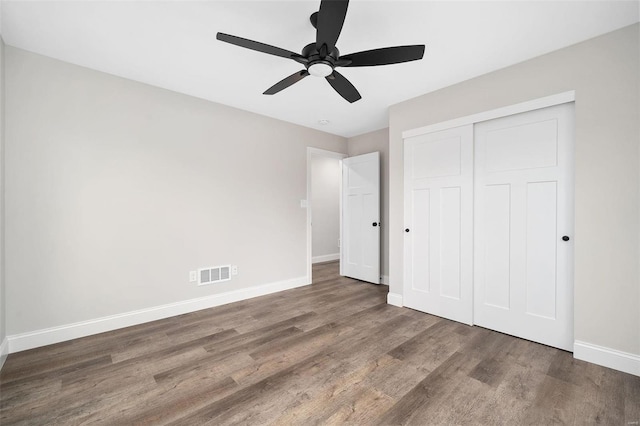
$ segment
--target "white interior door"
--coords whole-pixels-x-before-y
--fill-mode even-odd
[[[573,327],[572,242],[565,237],[573,238],[573,103],[556,106],[484,122],[475,125],[475,187],[474,324],[563,349],[572,350]]]
[[[405,175],[404,180],[405,219],[403,304],[408,307],[468,324],[472,323],[473,289],[472,278],[473,256],[472,237],[473,215],[473,125],[460,127],[405,139],[404,150]]]
[[[347,158],[343,160],[342,177],[342,226],[341,249],[341,274],[347,276],[376,284],[380,284],[380,209],[379,205],[380,191],[380,180],[379,173],[380,167],[379,152],[366,154]]]

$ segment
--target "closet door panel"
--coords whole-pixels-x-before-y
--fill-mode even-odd
[[[573,245],[573,103],[556,106],[514,115],[477,124],[474,131],[475,146],[474,291],[474,323],[492,329],[566,350],[573,350],[573,292],[572,271]]]
[[[461,127],[405,139],[405,208],[404,277],[403,302],[405,306],[435,315],[470,324],[472,320],[472,283],[473,161],[473,126]]]

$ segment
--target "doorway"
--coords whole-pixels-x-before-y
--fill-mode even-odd
[[[312,282],[312,265],[327,262],[340,261],[341,206],[342,160],[348,156],[346,154],[314,148],[307,148],[307,261],[309,282]]]

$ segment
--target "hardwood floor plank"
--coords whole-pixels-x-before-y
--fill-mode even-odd
[[[392,406],[394,402],[391,398],[382,393],[370,388],[364,388],[353,392],[353,394],[344,398],[344,402],[341,403],[338,408],[323,424],[330,425],[342,425],[346,424],[361,425],[372,424],[378,417]]]
[[[330,317],[336,319],[340,317],[348,315],[359,310],[364,306],[368,307],[380,303],[380,296],[375,293],[364,291],[357,286],[348,286],[344,290],[342,297],[337,297],[334,302],[330,303],[319,299],[317,293],[302,295],[303,294],[291,295],[294,302],[279,309],[272,309],[271,314],[267,317],[263,317],[259,320],[255,318],[251,317],[251,321],[237,327],[238,332],[243,332],[252,331],[262,326],[267,322],[279,321],[287,318],[292,315],[299,315],[310,312],[316,313],[320,317],[312,318],[307,321],[296,324],[297,327],[307,331],[327,323],[325,318]],[[296,292],[301,289],[295,289]]]
[[[76,386],[81,383],[85,383],[93,378],[101,379],[107,377],[121,375],[142,374],[152,374],[162,371],[163,368],[167,369],[206,354],[202,345],[203,340],[208,343],[217,340],[223,340],[238,334],[233,330],[226,330],[208,337],[197,339],[196,344],[189,342],[146,354],[142,354],[136,357],[108,366],[101,367],[93,371],[88,375],[81,372],[67,374],[63,379],[63,388]]]
[[[209,349],[206,355],[198,358],[196,362],[182,365],[161,372],[154,375],[155,382],[160,383],[181,378],[186,375],[194,375],[207,368],[212,364],[217,364],[232,356],[241,355],[245,355],[247,359],[254,360],[246,352],[260,347],[266,344],[270,344],[289,337],[303,332],[295,327],[290,327],[283,330],[276,330],[270,333],[260,337],[256,337],[252,340],[245,341],[241,340],[235,340],[235,344],[219,345]],[[251,361],[250,364],[255,364]]]
[[[314,264],[314,284],[286,291],[9,355],[0,374],[0,424],[5,425],[65,425],[194,424],[301,425],[320,424],[389,425],[402,424],[431,425],[454,424],[492,425],[499,424],[610,424],[633,425],[640,417],[640,378],[574,359],[570,353],[478,327],[472,327],[416,311],[386,304],[387,288],[338,276],[338,263]]]
[[[303,324],[298,326],[305,331],[314,329],[326,323],[326,318],[332,318],[332,322],[339,322],[349,318],[353,315],[356,315],[364,310],[380,306],[385,304],[378,295],[365,292],[365,294],[357,294],[351,297],[347,297],[327,307],[319,307],[314,310],[319,316]]]
[[[575,424],[576,418],[576,407],[579,400],[579,390],[577,386],[550,376],[546,376],[536,394],[536,398],[534,402],[528,409],[523,412],[521,417],[517,420],[522,424],[532,425],[551,424]]]
[[[546,374],[557,379],[580,386],[586,383],[587,379],[584,375],[588,363],[574,358],[571,353],[565,351],[557,350],[553,359],[552,359]],[[580,372],[580,374],[575,374],[575,372]]]
[[[316,312],[308,312],[303,314],[291,317],[289,316],[285,319],[262,327],[249,332],[245,332],[223,342],[219,342],[212,344],[206,344],[203,346],[205,350],[211,353],[219,352],[237,346],[246,344],[250,342],[255,342],[253,348],[269,341],[269,335],[277,336],[279,332],[286,329],[293,328],[300,330],[299,325],[305,321],[316,316]],[[253,346],[245,346],[247,349]]]
[[[640,381],[637,377],[630,375],[624,375],[624,388],[625,402],[624,421],[626,425],[640,425]]]
[[[32,404],[36,401],[45,399],[61,390],[63,382],[59,379],[43,378],[45,379],[37,379],[23,383],[23,386],[16,386],[10,389],[4,388],[1,391],[2,395],[0,399],[0,419],[6,412],[13,411],[13,407],[18,407],[22,405],[28,405]]]
[[[165,424],[194,411],[215,400],[223,397],[233,392],[238,386],[231,378],[225,377],[218,380],[198,380],[195,387],[193,382],[183,382],[171,387],[159,387],[139,398],[132,399],[123,404],[119,404],[115,410],[103,417],[95,415],[82,420],[88,424],[99,424],[106,421],[111,424],[144,425]]]
[[[398,365],[387,369],[382,369],[374,373],[369,379],[373,386],[395,399],[399,399],[417,385],[434,370],[460,349],[461,344],[458,340],[458,336],[452,333],[440,337],[440,332],[452,329],[450,322],[446,321],[441,323],[447,326],[432,330],[436,333],[417,350],[410,352],[406,350],[407,346],[403,348],[401,361],[394,357],[394,359],[399,361]],[[398,356],[399,352],[395,349],[388,353]]]
[[[433,317],[433,322],[429,325],[425,325],[425,329],[418,334],[400,344],[388,352],[389,355],[399,360],[404,360],[421,351],[424,350],[425,345],[431,343],[436,339],[443,337],[443,334],[451,332],[451,323],[440,318]]]
[[[393,362],[388,357],[378,361],[370,361],[349,372],[338,375],[335,380],[323,381],[321,385],[310,386],[287,407],[283,410],[281,415],[272,424],[279,425],[302,424],[317,424],[337,410],[340,404],[348,398],[344,396],[354,389],[359,389],[362,382],[379,368],[383,368],[386,362]],[[312,375],[314,371],[309,371],[307,375]]]
[[[491,355],[482,359],[470,373],[469,376],[477,380],[496,388],[502,381],[507,371],[511,366],[509,360],[512,356],[512,352],[518,348],[517,342],[509,336],[503,335],[494,351],[494,355]]]
[[[484,405],[488,399],[492,397],[494,390],[489,386],[481,382],[475,380],[469,379],[467,374],[456,373],[451,377],[455,380],[449,380],[441,393],[438,397],[433,399],[431,406],[423,407],[416,411],[411,424],[420,425],[426,424],[430,422],[433,424],[440,424],[473,425],[477,424],[477,414],[478,408]]]
[[[286,393],[289,378],[295,377],[296,373],[320,365],[326,365],[331,361],[329,357],[323,354],[316,354],[270,375],[263,379],[248,386],[243,387],[232,394],[205,407],[190,415],[170,424],[203,424],[207,422],[226,423],[231,423],[232,417],[239,414],[245,417],[250,416],[257,408],[261,410],[262,406],[258,405],[258,400],[268,398],[270,404],[277,403],[282,396],[291,397]]]
[[[521,414],[531,406],[545,376],[538,374],[530,368],[517,364],[513,364],[511,368],[506,373],[501,384],[487,397],[483,400],[481,405],[475,410],[474,417],[477,423],[482,425],[503,424],[518,424]]]
[[[82,398],[75,396],[71,397],[57,398],[57,404],[53,407],[43,407],[28,414],[28,424],[46,425],[53,424],[61,425],[80,424],[85,423],[85,418],[95,417],[99,418],[101,423],[107,423],[112,416],[113,418],[113,411],[109,408],[125,403],[131,397],[135,397],[140,394],[153,389],[154,383],[148,380],[137,380],[129,383],[125,383],[126,387],[120,389],[107,392],[97,392]]]
[[[582,385],[580,388],[581,396],[576,409],[576,416],[579,421],[583,423],[596,424],[625,424],[625,393],[617,391],[625,386],[625,374],[609,369],[604,369],[582,361],[583,366]]]
[[[62,379],[68,375],[76,373],[84,374],[95,369],[111,365],[112,363],[110,355],[103,355],[96,358],[80,362],[76,364],[57,369],[52,369],[32,375],[24,377],[8,382],[0,381],[0,410],[8,410],[19,403],[28,403],[34,401],[38,401],[41,396],[46,398],[47,394],[43,395],[43,389],[51,388],[50,382],[55,383],[54,387],[58,388],[58,382],[62,388]]]
[[[418,413],[427,409],[441,401],[442,393],[442,388],[448,380],[452,379],[457,371],[465,368],[470,371],[476,364],[469,365],[469,360],[463,353],[456,352],[434,370],[417,385],[401,398],[378,420],[378,424],[383,425],[407,424],[413,421]]]
[[[12,357],[12,368],[8,370],[2,369],[0,380],[5,381],[7,374],[16,375],[21,371],[25,371],[30,374],[38,374],[40,366],[48,368],[50,363],[54,364],[65,363],[65,359],[69,357],[79,360],[83,357],[88,358],[96,358],[96,353],[105,352],[121,345],[125,345],[142,337],[158,332],[162,332],[168,321],[162,320],[148,323],[85,337],[16,353]]]

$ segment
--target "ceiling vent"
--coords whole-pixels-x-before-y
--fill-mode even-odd
[[[198,270],[198,285],[205,285],[212,284],[220,282],[229,281],[231,278],[231,265],[225,265],[223,266],[219,266],[204,268]]]

